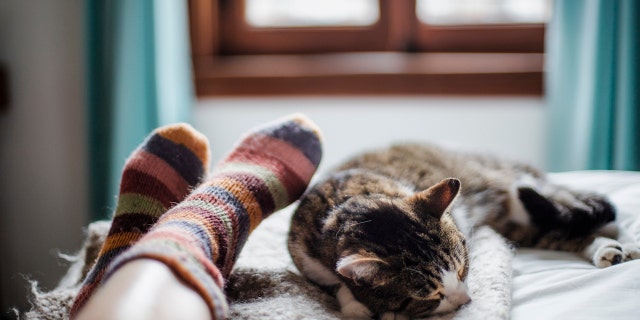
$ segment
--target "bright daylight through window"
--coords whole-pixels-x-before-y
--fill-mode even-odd
[[[364,26],[374,24],[378,19],[379,15],[378,0],[332,0],[246,0],[246,19],[249,24],[256,27],[288,27],[333,26]]]
[[[458,25],[481,24],[543,23],[547,21],[550,15],[551,10],[552,0],[438,0],[417,0],[416,12],[422,22],[434,25]]]
[[[311,27],[334,26],[367,26],[375,23],[379,17],[378,0],[246,0],[246,9],[245,13],[247,22],[253,27]],[[435,25],[503,24],[516,23],[542,23],[548,20],[551,10],[552,0],[416,0],[416,13],[422,22]]]

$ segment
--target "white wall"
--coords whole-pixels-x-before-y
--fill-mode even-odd
[[[324,134],[324,153],[321,170],[328,168],[356,152],[378,147],[401,141],[427,141],[492,152],[509,158],[521,160],[543,168],[545,164],[544,108],[542,98],[500,98],[478,97],[453,98],[395,97],[353,97],[317,98],[249,98],[203,99],[198,102],[194,115],[194,125],[210,138],[214,163],[224,156],[243,132],[254,126],[294,112],[305,113],[320,126]]]
[[[69,253],[78,249],[83,236],[80,231],[87,218],[87,201],[84,94],[84,29],[82,0],[55,1],[43,0],[1,0],[0,5],[0,60],[8,69],[12,102],[8,113],[0,116],[0,219],[1,317],[5,316],[9,306],[26,306],[26,283],[24,276],[40,281],[45,287],[52,287],[62,274],[63,266],[56,257],[58,251]]]

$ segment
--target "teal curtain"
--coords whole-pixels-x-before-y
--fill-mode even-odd
[[[187,2],[180,0],[87,0],[87,90],[91,202],[91,220],[107,218],[115,206],[122,167],[127,157],[153,129],[161,125],[189,120],[190,110],[194,100],[192,83],[189,44]]]
[[[547,77],[546,82],[549,122],[549,159],[548,168],[552,171],[594,169],[640,170],[640,50],[640,0],[556,0],[553,15],[547,31]]]

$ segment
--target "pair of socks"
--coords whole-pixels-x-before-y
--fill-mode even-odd
[[[209,162],[209,146],[205,137],[186,124],[169,125],[155,130],[133,153],[125,164],[120,187],[120,192],[111,228],[95,264],[87,276],[70,310],[70,315],[73,319],[99,286],[123,265],[133,260],[147,258],[163,262],[182,280],[203,297],[210,309],[213,319],[226,319],[228,307],[224,293],[225,281],[250,233],[269,215],[297,200],[304,191],[318,166],[322,152],[319,128],[303,115],[293,115],[251,130],[238,142],[233,150],[215,166],[206,179]]]

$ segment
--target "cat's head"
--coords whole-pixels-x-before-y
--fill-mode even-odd
[[[402,198],[372,197],[355,197],[344,203],[335,216],[336,221],[327,221],[326,227],[339,226],[337,230],[339,259],[336,264],[336,270],[358,300],[376,314],[391,312],[413,317],[423,317],[432,314],[453,311],[470,300],[465,282],[468,271],[468,253],[464,236],[457,228],[448,211],[460,188],[460,182],[456,179],[446,179],[428,189]]]

